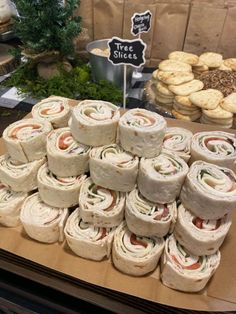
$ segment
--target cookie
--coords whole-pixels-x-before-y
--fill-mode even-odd
[[[175,102],[182,106],[182,107],[187,108],[192,108],[197,109],[198,107],[192,104],[193,103],[189,100],[189,96],[175,96]]]
[[[211,68],[215,68],[220,67],[223,62],[223,58],[221,54],[216,53],[212,52],[206,52],[202,54],[201,54],[199,58],[199,60],[203,62],[206,65]]]
[[[157,76],[158,79],[164,83],[168,85],[177,85],[182,84],[186,82],[188,82],[194,79],[194,77],[193,73],[189,72],[170,72],[158,71]]]
[[[218,67],[219,70],[228,71],[232,71],[232,69],[224,64],[223,62],[219,68]]]
[[[194,79],[194,80],[188,82],[183,84],[177,85],[169,85],[169,90],[176,94],[176,95],[183,96],[187,96],[194,92],[196,92],[200,90],[204,87],[204,84],[199,80]]]
[[[193,115],[184,115],[180,113],[173,109],[172,112],[173,116],[178,119],[186,121],[194,121],[198,120],[201,116],[201,112],[198,113]]]
[[[220,107],[222,106],[217,106],[215,109],[211,110],[207,110],[203,109],[202,111],[205,116],[211,119],[213,118],[214,119],[223,119],[232,118],[233,116],[233,114],[232,113],[225,110]]]
[[[156,101],[164,104],[172,104],[173,102],[173,98],[166,98],[161,96],[157,94],[156,95]]]
[[[201,108],[206,109],[215,109],[219,104],[223,98],[223,94],[219,91],[214,89],[205,89],[207,90],[202,90],[191,94],[189,97],[190,101],[195,105]]]
[[[156,85],[156,88],[159,93],[167,96],[174,96],[174,93],[169,90],[168,85],[167,85],[160,81],[158,81]]]
[[[198,112],[201,111],[198,107],[185,107],[181,105],[180,105],[174,101],[173,104],[173,108],[177,111],[184,114],[193,114]]]
[[[190,65],[180,61],[166,59],[168,60],[161,61],[159,65],[159,70],[167,72],[191,72],[192,70],[191,66]]]
[[[171,52],[168,56],[169,59],[179,61],[186,63],[190,65],[193,65],[198,64],[199,58],[198,56],[194,54],[181,51],[173,51],[175,52]]]
[[[223,99],[220,103],[220,105],[223,109],[232,113],[236,113],[236,93],[233,93],[229,95]]]
[[[236,58],[228,58],[227,60],[226,58],[223,62],[224,65],[230,68],[234,71],[236,71]]]

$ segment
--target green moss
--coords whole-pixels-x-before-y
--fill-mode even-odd
[[[61,96],[74,99],[94,99],[108,101],[118,104],[122,102],[122,91],[116,87],[111,83],[107,81],[101,81],[97,83],[92,82],[90,67],[86,65],[82,65],[74,67],[71,72],[67,72],[60,68],[60,74],[48,80],[45,80],[39,77],[35,66],[29,63],[27,63],[19,67],[4,84],[9,87],[16,86],[21,93],[25,93],[36,98],[45,98],[51,95]]]

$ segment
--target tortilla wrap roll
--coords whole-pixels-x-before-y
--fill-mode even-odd
[[[122,272],[129,275],[138,276],[142,276],[154,270],[157,266],[160,257],[164,248],[164,242],[165,242],[163,238],[153,237],[151,238],[138,236],[128,230],[128,228],[125,222],[122,222],[120,226],[118,226],[115,232],[112,250],[112,260],[116,268]]]
[[[154,158],[148,159],[142,158],[140,162],[139,172],[138,177],[138,187],[142,195],[152,202],[164,204],[174,202],[177,197],[179,196],[181,188],[187,174],[189,168],[185,161],[173,153],[165,152]]]
[[[180,194],[180,199],[184,207],[191,211],[195,216],[204,219],[218,219],[223,217],[223,216],[236,208],[236,175],[232,170],[201,161],[196,161],[191,166]]]
[[[0,156],[0,181],[7,186],[9,186],[13,191],[20,192],[29,192],[37,188],[37,177],[38,169],[46,162],[46,158],[39,159],[25,164],[20,163],[14,160],[7,154]]]
[[[86,145],[79,143],[73,138],[69,128],[63,128],[52,131],[48,136],[47,139],[47,148],[48,166],[51,171],[57,176],[63,177],[76,176],[80,175],[88,171],[89,167],[89,157],[90,147]]]
[[[35,193],[28,197],[24,202],[21,210],[20,219],[23,225],[25,231],[29,237],[36,240],[40,242],[47,243],[62,242],[64,239],[64,233],[63,233],[65,222],[68,216],[68,208],[58,208],[52,207],[44,203],[40,197],[39,193]]]
[[[123,148],[125,150],[131,153],[140,157],[152,158],[156,156],[160,153],[165,132],[166,126],[166,122],[164,118],[156,113],[143,109],[136,108],[129,110],[120,118],[119,123],[119,138],[120,144]]]
[[[42,121],[35,119],[25,119],[17,121],[11,124],[4,130],[3,135],[3,139],[8,153],[11,157],[13,159],[20,162],[25,163],[43,158],[46,154],[46,140],[47,136],[52,129],[52,127],[50,123],[46,121]]]
[[[82,182],[86,179],[86,175],[83,175],[71,177],[58,177],[53,174],[48,168],[47,164],[44,164],[39,170],[37,175],[38,187],[39,192],[42,199],[45,203],[51,206],[56,207],[69,207],[74,206],[78,204],[79,193]]]
[[[119,145],[115,144],[105,146],[101,147],[92,149],[90,153],[90,161],[89,159],[90,173],[91,177],[94,183],[105,188],[117,191],[126,192],[130,191],[134,189],[138,172],[138,167],[139,161],[138,157],[131,154],[123,150]]]
[[[111,228],[117,226],[121,223],[124,218],[125,197],[125,193],[115,191],[98,186],[94,183],[91,178],[88,178],[82,183],[79,196],[79,202],[81,217],[84,222],[92,223],[94,226],[101,227]]]
[[[174,226],[177,216],[176,202],[171,203],[167,204],[160,204],[149,201],[144,197],[140,193],[137,188],[127,194],[126,203],[125,216],[127,225],[130,231],[137,235],[142,236],[150,237],[154,236],[161,237],[165,236],[169,232],[171,232]]]
[[[71,114],[71,110],[69,104],[68,99],[57,96],[55,96],[44,99],[32,107],[32,114],[33,118],[41,120],[45,120],[51,123],[54,129],[55,128],[60,128],[68,126],[68,121],[70,117]]]
[[[196,292],[202,290],[206,285],[209,280],[215,272],[219,265],[220,261],[220,252],[218,251],[214,254],[206,256],[198,256],[192,255],[187,252],[185,248],[178,243],[172,234],[166,241],[165,246],[164,253],[162,257],[161,266],[161,277],[162,283],[170,288],[181,291],[188,292]]]
[[[78,208],[69,216],[64,230],[67,243],[71,250],[77,255],[84,258],[99,261],[105,258],[109,258],[111,251],[112,244],[114,233],[115,228],[104,228],[96,227],[92,224],[86,223],[82,220],[79,208]]]
[[[73,108],[72,113],[72,118],[70,124],[71,131],[73,136],[77,141],[86,145],[93,146],[99,146],[106,145],[111,143],[115,143],[117,134],[117,127],[120,116],[119,108],[111,103],[103,101],[97,100],[83,100],[77,107]]]

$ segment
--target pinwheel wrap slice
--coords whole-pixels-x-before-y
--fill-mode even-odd
[[[64,234],[63,230],[68,216],[68,208],[58,208],[52,207],[44,203],[40,197],[39,193],[35,193],[28,197],[27,197],[22,206],[20,217],[21,222],[23,225],[25,231],[29,237],[43,243],[49,243],[62,242],[64,239]]]
[[[120,118],[119,123],[119,140],[122,147],[127,151],[131,153],[140,157],[152,158],[156,156],[160,153],[165,132],[166,126],[166,122],[164,118],[156,113],[143,109],[136,108],[128,111]]]
[[[203,289],[216,270],[219,265],[221,256],[219,250],[214,254],[207,256],[200,256],[190,255],[185,249],[185,248],[178,243],[172,234],[166,241],[165,245],[164,254],[162,255],[161,268],[161,277],[162,283],[170,288],[181,291],[188,292],[197,292]]]
[[[72,114],[72,118],[70,124],[71,131],[73,136],[77,141],[86,145],[93,146],[99,146],[106,145],[111,143],[115,143],[117,134],[117,127],[120,116],[119,108],[111,103],[103,101],[97,100],[83,100],[77,107],[73,108]]]
[[[69,207],[74,206],[78,204],[78,200],[80,189],[82,182],[86,179],[86,175],[70,177],[63,178],[55,176],[48,168],[47,164],[45,164],[39,169],[37,177],[38,188],[40,196],[45,203],[51,206],[58,207]]]
[[[178,155],[181,158],[185,160],[185,162],[188,162],[191,156],[190,152],[190,148],[191,140],[193,135],[192,132],[186,129],[178,127],[169,127],[171,128],[167,128],[164,138],[162,147],[162,151],[164,152],[166,151],[170,153],[174,153]]]
[[[163,238],[153,237],[151,238],[138,236],[131,232],[128,228],[124,220],[117,228],[115,232],[112,250],[112,259],[114,264],[117,269],[124,273],[135,276],[142,276],[154,270],[157,266],[164,247],[165,242]]]
[[[15,227],[19,225],[20,223],[20,219],[19,219],[21,207],[23,203],[27,196],[27,193],[21,192],[15,192],[11,190],[2,184],[0,182],[0,224],[7,227]]]
[[[11,157],[13,159],[20,162],[25,163],[43,158],[46,154],[46,140],[47,136],[52,129],[51,124],[47,121],[43,121],[35,119],[23,119],[11,124],[4,130],[3,135],[3,139],[8,153]]]
[[[208,132],[203,132],[195,133],[192,139],[191,149],[192,161],[200,160],[215,164],[219,166],[225,167],[229,168],[233,170],[235,169],[234,163],[236,159],[236,136],[230,133],[219,131],[212,131]]]
[[[24,164],[15,161],[8,155],[2,155],[0,158],[0,181],[7,186],[9,186],[13,191],[20,192],[29,192],[37,188],[37,176],[38,170],[47,160],[44,158],[37,160]]]
[[[79,204],[80,208],[81,216],[84,222],[92,223],[94,226],[101,227],[111,228],[119,225],[122,221],[124,217],[125,197],[125,193],[119,192],[104,188],[93,183],[92,178],[87,178],[82,184],[79,196]]]
[[[77,208],[69,217],[66,224],[64,231],[67,243],[71,250],[77,255],[84,258],[99,261],[105,258],[109,258],[111,251],[112,244],[114,233],[115,228],[110,228],[96,227],[92,224],[86,223],[82,220],[79,208]]]
[[[159,204],[149,201],[144,197],[140,193],[137,188],[136,188],[127,195],[126,200],[125,218],[126,218],[127,225],[130,231],[137,235],[143,236],[150,237],[154,236],[161,237],[165,236],[168,232],[172,232],[177,216],[176,202],[168,204]]]
[[[142,195],[152,202],[163,204],[169,203],[173,203],[180,193],[181,188],[187,174],[188,170],[188,166],[185,161],[173,153],[165,152],[154,158],[150,159],[141,158],[140,165],[138,177],[138,187]]]
[[[134,189],[138,172],[138,167],[139,161],[138,157],[126,152],[119,146],[115,144],[112,144],[101,147],[92,149],[90,155],[89,165],[90,169],[90,174],[93,182],[99,186],[113,190],[117,191],[126,192],[130,191]]]
[[[189,211],[181,204],[178,208],[178,218],[175,226],[174,233],[175,237],[179,243],[185,247],[191,254],[199,256],[204,255],[210,255],[216,253],[222,244],[228,232],[232,222],[231,214],[226,215],[220,219],[216,220],[204,220],[200,218],[195,216]]]
[[[62,128],[53,131],[48,135],[47,140],[47,148],[48,166],[51,171],[57,176],[63,177],[76,176],[80,175],[88,171],[89,165],[88,167],[90,147],[75,141],[70,131],[70,128]]]
[[[32,114],[33,118],[45,121],[45,120],[51,123],[54,129],[55,128],[60,128],[68,126],[68,121],[70,117],[71,113],[71,110],[68,101],[68,99],[56,96],[57,97],[51,97],[44,99],[40,102],[34,105],[32,109]]]
[[[184,207],[193,213],[197,217],[204,219],[219,219],[233,210],[236,209],[236,175],[232,170],[201,161],[196,161],[191,166],[181,191],[180,199]]]

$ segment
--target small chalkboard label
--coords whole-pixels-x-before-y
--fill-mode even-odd
[[[139,67],[143,65],[145,62],[145,55],[146,45],[141,39],[129,40],[124,40],[117,37],[113,37],[108,43],[110,50],[109,61],[113,63],[114,65],[123,64],[131,65],[135,67]]]
[[[132,17],[131,21],[132,21],[131,33],[135,36],[141,33],[148,32],[150,29],[151,25],[152,13],[148,10],[143,13],[135,13]]]

